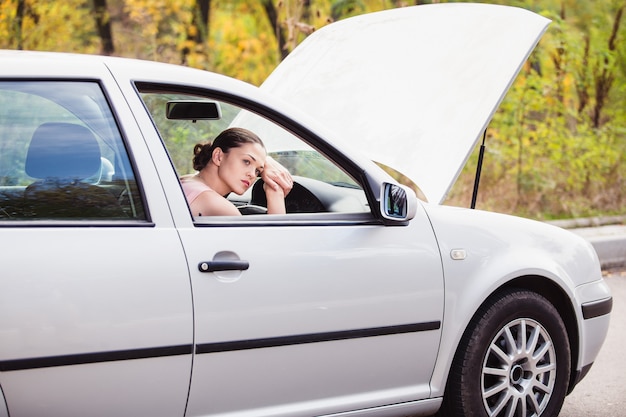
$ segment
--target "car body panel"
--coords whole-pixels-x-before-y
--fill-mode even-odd
[[[98,83],[110,107],[139,184],[147,218],[121,221],[26,219],[15,221],[0,211],[0,239],[5,245],[0,261],[0,387],[10,416],[128,415],[299,416],[396,416],[433,413],[441,403],[451,363],[464,330],[479,306],[500,287],[522,284],[529,275],[562,294],[562,314],[570,314],[571,334],[581,342],[572,366],[581,373],[593,361],[606,334],[610,313],[584,320],[581,306],[611,298],[592,247],[575,235],[539,223],[496,214],[418,202],[412,219],[393,221],[380,216],[381,189],[395,180],[359,152],[352,152],[353,139],[342,140],[343,133],[281,98],[248,84],[207,72],[164,64],[107,57],[0,51],[0,81],[51,80]],[[336,164],[353,178],[368,210],[356,213],[324,212],[230,218],[194,217],[184,197],[168,143],[141,94],[158,85],[235,104],[270,121],[268,133],[279,127]],[[249,264],[243,270],[204,272],[205,262],[245,260]],[[72,102],[68,117],[98,133],[102,127]],[[46,98],[67,104],[65,89]],[[268,135],[268,144],[280,150],[283,142]],[[40,120],[26,111],[22,120],[34,124]],[[252,123],[254,118],[235,118],[236,123]],[[1,183],[0,190],[22,187]],[[485,126],[478,122],[472,136]]]
[[[571,232],[547,224],[501,214],[443,206],[427,205],[426,210],[431,220],[440,246],[446,279],[446,307],[441,349],[445,350],[457,345],[472,316],[489,294],[504,286],[514,286],[517,279],[528,277],[539,277],[545,281],[542,285],[547,294],[547,281],[555,284],[567,299],[570,309],[578,324],[575,330],[581,343],[581,351],[598,352],[598,344],[587,335],[586,320],[583,320],[581,306],[587,301],[605,299],[610,292],[602,278],[598,265],[597,255],[590,244]],[[442,395],[452,357],[440,356],[432,381],[433,395]],[[608,330],[609,314],[598,318],[597,329],[602,341]],[[590,357],[582,353],[572,368],[579,371],[591,363]],[[465,250],[468,256],[462,260],[454,260],[450,255],[452,250]],[[587,285],[591,286],[585,297],[577,290]]]
[[[122,402],[93,409],[95,404],[100,404],[108,398],[123,398],[140,386],[147,388],[137,393],[135,401],[143,406],[134,409],[141,414],[180,414],[184,412],[192,357],[193,319],[188,269],[153,163],[145,147],[133,141],[129,146],[140,170],[147,203],[151,208],[151,221],[135,224],[117,225],[99,221],[77,223],[60,221],[23,222],[21,227],[2,228],[2,240],[11,243],[0,255],[3,265],[15,265],[0,280],[0,359],[2,371],[0,381],[12,416],[42,414],[49,408],[62,409],[70,402],[77,414],[101,415],[122,414],[127,403]],[[62,59],[62,54],[54,64],[47,67],[29,64],[30,71],[15,70],[14,79],[86,79],[97,80],[108,98],[114,103],[119,122],[126,134],[141,139],[141,134],[125,105],[123,97],[107,69],[100,63],[92,62],[80,67]],[[4,72],[8,73],[18,60],[5,60]],[[173,350],[174,356],[159,356],[157,352]],[[106,366],[112,360],[116,366]]]
[[[285,415],[323,414],[426,398],[430,396],[429,379],[433,369],[443,310],[443,285],[439,253],[431,251],[434,237],[423,211],[411,227],[420,238],[411,246],[397,245],[399,235],[405,232],[403,228],[387,230],[380,226],[355,226],[327,225],[281,228],[274,231],[271,244],[267,245],[255,238],[237,244],[227,236],[238,236],[228,229],[182,230],[181,237],[189,257],[200,262],[228,256],[248,260],[251,269],[236,274],[192,272],[196,310],[196,344],[204,350],[222,349],[223,343],[235,350],[196,355],[189,407],[191,415],[234,412],[233,405],[249,409],[268,408],[275,404],[290,404],[290,411]],[[250,394],[234,404],[225,395],[237,387]],[[276,344],[274,349],[262,349],[252,356],[245,346],[262,346],[267,343]],[[424,330],[385,336],[385,332],[426,326]],[[323,409],[309,410],[311,402],[326,399]],[[199,245],[210,235],[221,243]],[[419,361],[411,361],[416,350],[424,351]],[[247,231],[259,237],[263,230],[252,227]],[[274,265],[280,265],[285,274],[273,274]],[[352,404],[348,401],[366,398],[368,402]],[[240,374],[232,375],[238,364],[243,364]],[[270,385],[264,383],[271,375],[276,380]],[[379,336],[353,338],[359,334]],[[403,271],[420,271],[412,275]]]
[[[403,228],[387,230],[381,226],[346,227],[340,223],[325,221],[317,226],[278,228],[273,232],[272,245],[267,247],[258,238],[267,227],[263,218],[258,223],[258,228],[211,228],[211,220],[199,228],[191,223],[187,206],[174,199],[170,203],[190,267],[194,292],[196,335],[196,354],[187,415],[223,414],[263,409],[268,415],[308,415],[313,404],[321,406],[316,414],[327,414],[368,407],[378,404],[412,401],[430,397],[429,379],[434,366],[440,335],[440,329],[359,340],[341,340],[316,343],[297,343],[289,341],[295,336],[311,340],[338,337],[343,338],[350,332],[368,332],[378,328],[441,322],[443,309],[443,284],[440,258],[429,221],[422,209],[409,226],[419,238],[410,246],[398,245]],[[124,61],[114,61],[106,63],[116,75],[117,82],[128,96],[134,93],[132,82],[180,83],[178,72],[171,77],[162,71],[147,71],[139,66],[126,66]],[[233,273],[201,273],[196,265],[220,257],[246,259],[251,268],[233,277]],[[263,343],[268,339],[282,339],[285,346],[251,355],[247,349],[199,354],[197,348],[211,350],[213,346],[249,341]],[[409,362],[414,351],[431,345],[433,354],[425,354],[420,362],[400,372],[381,357],[380,351],[393,352],[394,362],[403,357]],[[229,88],[230,94],[267,105],[264,95],[246,85]],[[190,70],[185,84],[204,88],[215,85],[211,74]],[[167,165],[160,139],[145,132],[153,157]],[[227,398],[235,386],[252,394],[234,404]],[[164,187],[173,195],[180,193],[178,182],[163,177]],[[281,265],[281,270],[294,271],[293,275],[271,274],[272,265]],[[317,376],[326,374],[321,384],[296,384],[300,378],[315,382]],[[280,289],[259,300],[257,296],[264,288]],[[283,375],[271,387],[264,383],[271,375]],[[258,371],[250,375],[251,364],[243,366],[249,359],[257,362]],[[408,270],[420,270],[420,281],[403,272]],[[361,385],[347,382],[358,374],[364,375]],[[361,348],[361,355],[355,355],[352,347],[356,342]],[[147,118],[141,128],[153,130],[151,122]],[[135,111],[137,120],[144,122],[145,114]],[[290,398],[293,402],[289,407],[272,405],[286,403]],[[141,108],[132,100],[132,108]],[[239,367],[245,372],[240,375],[236,372]],[[332,392],[335,400],[326,399]],[[337,276],[333,271],[346,271]],[[376,379],[364,377],[378,374]],[[329,242],[321,248],[319,242]],[[280,107],[281,114],[289,113]],[[404,343],[396,344],[397,337]]]
[[[9,417],[8,410],[3,392],[1,386],[0,387],[0,417]]]
[[[522,9],[458,3],[419,6],[364,15],[338,22],[316,31],[297,47],[277,68],[263,84],[261,88],[291,103],[331,128],[339,139],[363,151],[372,159],[394,168],[410,178],[418,185],[430,202],[442,202],[521,67],[547,27],[549,20]]]
[[[579,360],[576,369],[580,371],[593,362],[598,355],[607,335],[610,321],[610,315],[602,315],[600,316],[583,320],[580,330],[581,337],[580,338],[583,342],[580,348]],[[606,282],[599,278],[598,280],[577,286],[575,295],[577,304],[583,306],[588,303],[592,303],[605,300],[612,300],[611,296],[611,292]]]

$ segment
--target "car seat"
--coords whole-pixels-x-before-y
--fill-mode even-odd
[[[104,188],[83,181],[101,169],[101,152],[97,139],[89,129],[81,125],[69,123],[44,123],[37,128],[31,140],[25,162],[25,173],[37,180],[24,189],[24,203],[25,216],[43,219],[56,219],[123,218],[127,217],[116,198]]]

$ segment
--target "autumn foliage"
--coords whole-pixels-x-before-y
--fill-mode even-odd
[[[477,207],[539,218],[577,217],[604,214],[623,214],[626,202],[623,184],[626,176],[626,28],[623,0],[511,0],[507,1],[483,1],[527,8],[552,19],[553,23],[522,71],[487,131],[485,156]],[[122,56],[182,64],[226,74],[258,85],[295,46],[316,29],[348,16],[391,8],[439,1],[341,0],[74,0],[0,0],[0,48],[73,52]],[[468,206],[471,198],[477,157],[476,151],[450,194],[447,203]]]

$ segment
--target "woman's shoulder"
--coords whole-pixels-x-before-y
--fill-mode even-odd
[[[180,182],[184,192],[187,198],[190,203],[194,201],[200,194],[206,191],[213,191],[210,187],[203,182],[199,180],[193,174],[180,177]]]
[[[200,180],[197,176],[193,174],[189,174],[189,175],[182,176],[178,179],[184,186],[189,187],[202,188],[211,189],[206,183]]]
[[[193,212],[197,215],[207,216],[208,215],[240,215],[239,211],[234,205],[203,182],[194,175],[188,175],[180,178],[180,182],[188,202]]]

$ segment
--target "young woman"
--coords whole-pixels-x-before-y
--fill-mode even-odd
[[[264,181],[264,190],[266,194],[268,214],[285,214],[284,199],[293,186],[293,181],[288,171],[268,156],[263,143],[259,137],[251,131],[240,128],[230,128],[220,133],[212,143],[198,144],[194,147],[193,167],[199,173],[181,177],[181,183],[193,216],[241,215],[238,209],[226,197],[232,192],[241,195],[252,185],[259,175]]]

